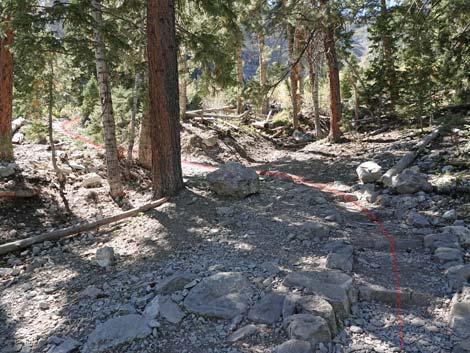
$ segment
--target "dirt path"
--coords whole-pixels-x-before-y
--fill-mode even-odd
[[[0,321],[6,322],[0,329],[0,352],[46,352],[59,346],[63,339],[74,339],[82,349],[88,337],[98,324],[114,317],[141,313],[156,294],[163,279],[184,272],[199,281],[222,272],[241,273],[251,286],[250,307],[268,294],[292,292],[308,296],[306,288],[286,289],[286,279],[290,274],[324,269],[332,245],[342,241],[354,247],[353,269],[350,274],[360,301],[352,303],[351,312],[333,341],[317,346],[316,352],[392,352],[400,350],[400,323],[396,306],[395,277],[389,241],[375,224],[352,203],[329,192],[281,179],[273,175],[261,175],[261,192],[247,199],[236,201],[218,197],[209,191],[203,170],[190,163],[185,170],[186,190],[161,209],[102,230],[52,244],[46,243],[24,252],[0,259],[0,268],[11,268],[15,271],[0,278]],[[354,167],[361,161],[378,155],[386,165],[402,153],[412,141],[406,139],[387,143],[373,142],[365,149],[359,145],[321,147],[315,143],[296,153],[278,151],[269,163],[256,164],[258,168],[278,170],[298,175],[343,191],[374,212],[395,240],[396,258],[401,290],[404,352],[451,352],[451,334],[446,324],[451,295],[446,288],[444,274],[423,247],[422,237],[445,224],[426,229],[407,225],[403,219],[405,202],[412,202],[400,196],[391,196],[388,204],[373,203],[369,190],[354,185]],[[169,296],[183,310],[184,316],[176,325],[163,318],[158,318],[159,326],[144,338],[133,339],[104,351],[111,352],[198,352],[202,353],[271,352],[275,346],[287,340],[288,336],[281,320],[271,324],[255,323],[256,331],[234,342],[228,339],[234,330],[253,323],[246,315],[233,320],[209,319],[191,312],[184,304],[190,288],[177,290]],[[86,201],[89,191],[78,186],[85,174],[94,168],[101,174],[104,169],[98,152],[74,147],[70,144],[64,150],[72,161],[92,161],[85,171],[76,171],[68,190],[76,218],[54,219],[53,214],[61,215],[61,205],[47,195],[31,204],[8,204],[8,224],[1,227],[2,237],[12,237],[11,230],[17,230],[18,236],[45,228],[114,212],[115,208],[107,198],[104,186],[92,190],[98,195],[98,201]],[[18,162],[26,178],[45,167],[47,151],[40,152],[40,146],[26,146],[18,151]],[[143,175],[140,179],[131,176],[128,186],[131,201],[137,205],[151,195]],[[94,260],[96,250],[105,246],[113,247],[117,259],[112,266],[101,269]],[[432,196],[415,195],[410,198],[423,206],[432,201]],[[366,290],[380,285],[389,291],[376,290],[374,300],[365,298]],[[38,208],[35,213],[27,216],[25,212]],[[38,173],[42,181],[49,175]],[[36,163],[31,161],[33,147]],[[349,160],[351,153],[357,159]],[[197,160],[192,154],[188,159]]]

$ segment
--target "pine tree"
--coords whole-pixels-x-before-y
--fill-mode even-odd
[[[179,111],[178,98],[178,80],[177,51],[175,29],[175,9],[173,0],[148,0],[147,21],[149,81],[149,103],[150,131],[152,150],[152,173],[154,198],[175,195],[183,186],[181,159]]]
[[[0,30],[0,161],[11,160],[13,157],[13,148],[11,142],[12,129],[12,106],[13,84],[13,56],[9,47],[13,42],[13,30],[9,25],[3,35]],[[6,19],[5,23],[8,23],[8,19]]]
[[[110,78],[106,56],[105,47],[101,31],[103,26],[103,22],[101,9],[101,5],[98,0],[91,0],[92,12],[95,23],[94,29],[95,51],[95,57],[98,83],[101,100],[103,129],[104,132],[106,155],[108,182],[110,187],[110,195],[114,198],[120,198],[124,193],[121,178],[117,147],[114,117],[110,83]]]

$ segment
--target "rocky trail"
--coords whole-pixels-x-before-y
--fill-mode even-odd
[[[468,195],[439,192],[444,188],[470,184],[470,170],[445,163],[458,157],[469,160],[470,138],[468,133],[455,145],[445,136],[428,148],[412,167],[399,174],[392,188],[382,188],[374,181],[423,138],[419,133],[391,132],[338,145],[312,143],[295,151],[275,150],[264,141],[241,135],[224,138],[190,125],[182,136],[185,160],[216,165],[229,161],[242,162],[253,169],[231,162],[214,173],[189,162],[184,167],[186,189],[163,206],[128,220],[54,243],[46,242],[0,259],[0,352],[90,353],[95,352],[235,353],[384,352],[470,352],[470,216]],[[0,186],[7,189],[35,184],[41,186],[38,198],[0,200],[0,243],[110,215],[120,210],[107,195],[102,153],[68,136],[58,135],[61,166],[67,173],[66,194],[74,215],[65,215],[49,160],[49,152],[45,145],[19,145],[16,149],[17,164],[0,166]],[[134,207],[150,200],[149,175],[135,166],[126,175],[128,201]],[[253,168],[288,173],[322,185],[314,188],[270,173],[255,174]],[[355,167],[366,161],[379,163],[382,172],[369,163],[361,175],[366,184],[359,183]],[[381,223],[373,222],[357,205],[369,209]],[[232,146],[244,146],[244,153]]]

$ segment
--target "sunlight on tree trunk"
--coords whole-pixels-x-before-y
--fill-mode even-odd
[[[314,54],[314,41],[307,46],[306,55],[308,71],[309,76],[311,93],[314,112],[315,134],[318,139],[321,135],[320,116],[319,111],[318,88],[318,79],[317,70],[318,68],[316,56],[318,54]]]
[[[296,37],[297,37],[295,28],[289,24],[287,26],[287,33],[289,60],[290,65],[292,65],[290,73],[290,93],[292,105],[293,122],[293,126],[296,131],[299,127],[298,114],[299,114],[298,99],[298,65],[293,63],[296,61]]]
[[[183,121],[186,117],[186,111],[188,98],[187,97],[187,87],[188,83],[187,76],[187,69],[188,71],[186,55],[183,48],[180,48],[179,57],[178,61],[180,70],[179,79],[179,102],[180,116]]]
[[[269,106],[269,101],[266,95],[267,94],[266,90],[267,78],[267,64],[265,54],[265,36],[262,30],[259,30],[257,33],[258,38],[259,60],[259,77],[261,93],[262,95],[261,108],[260,110],[261,114],[268,114]]]
[[[330,132],[328,137],[331,142],[338,142],[341,136],[341,132],[339,128],[339,123],[342,114],[341,105],[339,71],[334,32],[334,28],[331,23],[329,7],[328,0],[321,0],[322,7],[326,10],[323,19],[324,45],[327,62],[330,93]]]
[[[105,48],[101,33],[103,22],[101,10],[101,6],[97,0],[91,0],[93,17],[95,22],[94,24],[95,56],[98,82],[101,101],[103,129],[105,145],[108,181],[110,188],[110,195],[114,198],[118,198],[124,195],[121,179],[120,169],[117,146],[115,129],[115,125],[108,68],[106,58]]]
[[[175,9],[173,0],[148,0],[147,22],[149,79],[149,103],[150,131],[152,151],[152,174],[154,198],[174,195],[183,188],[181,161],[180,130],[179,118],[177,53],[175,29]]]
[[[244,110],[242,94],[243,92],[244,81],[243,68],[242,45],[242,41],[239,41],[236,48],[236,62],[237,84],[237,112],[238,114],[242,114]]]
[[[141,127],[139,137],[139,149],[138,164],[146,169],[151,170],[152,164],[152,155],[150,135],[150,120],[149,116],[148,107],[143,109]]]
[[[13,149],[11,141],[12,135],[12,104],[13,82],[13,57],[8,47],[13,43],[13,30],[7,27],[3,39],[0,33],[0,161],[7,161],[13,159]]]

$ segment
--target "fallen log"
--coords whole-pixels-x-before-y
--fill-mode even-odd
[[[123,219],[137,215],[142,212],[145,212],[161,205],[167,202],[169,198],[163,198],[156,201],[131,210],[95,221],[77,225],[31,237],[0,245],[0,255],[2,255],[18,250],[24,249],[41,242],[48,241],[56,241],[69,236],[88,231],[116,222]]]
[[[22,190],[0,190],[0,198],[27,198],[36,196],[38,193],[36,190],[26,189]]]
[[[398,174],[408,167],[426,147],[429,144],[433,141],[438,137],[440,132],[438,128],[430,134],[425,137],[416,147],[416,149],[407,153],[391,168],[384,174],[380,180],[380,182],[387,186],[391,186],[392,177]]]
[[[217,111],[221,111],[230,109],[234,109],[233,106],[229,105],[230,106],[217,107],[213,108],[201,109],[191,111],[187,111],[186,114],[186,115],[190,114],[196,114],[210,112]]]
[[[187,113],[185,114],[189,117],[206,117],[210,118],[229,119],[241,119],[245,117],[248,113],[248,111],[245,112],[239,115],[219,114],[203,112],[204,113]]]

